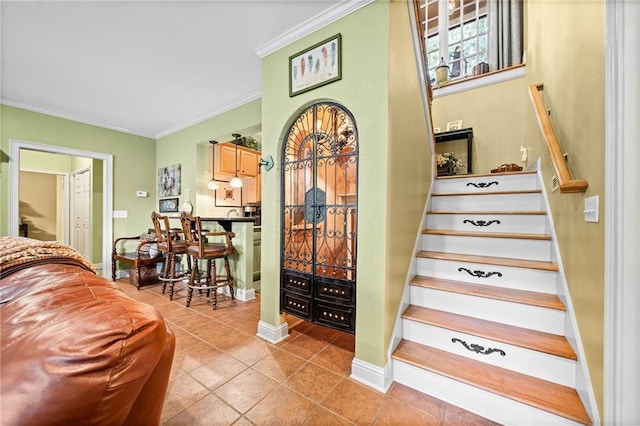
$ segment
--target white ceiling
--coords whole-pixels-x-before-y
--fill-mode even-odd
[[[261,96],[261,56],[317,28],[321,17],[332,16],[364,0],[254,0],[170,1],[3,1],[1,5],[1,97],[2,103],[153,138],[160,137],[208,118]]]

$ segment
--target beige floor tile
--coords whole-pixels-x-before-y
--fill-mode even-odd
[[[318,354],[311,358],[311,362],[318,365],[326,368],[338,374],[349,376],[351,373],[351,369],[354,353],[335,346],[330,344],[324,347]]]
[[[315,410],[316,405],[298,394],[286,388],[281,386],[262,400],[245,415],[253,424],[266,426],[275,425],[301,425],[310,415]]]
[[[227,354],[218,352],[218,354],[208,362],[190,372],[191,376],[201,383],[209,389],[214,390],[244,371],[248,368],[248,366]]]
[[[254,365],[253,368],[261,372],[267,376],[281,383],[288,378],[294,373],[299,370],[306,361],[303,359],[289,352],[281,350],[278,350],[265,357]]]
[[[373,425],[380,426],[415,425],[428,426],[439,426],[441,423],[441,419],[434,416],[418,410],[410,405],[397,401],[399,400],[390,399],[385,402]]]
[[[381,405],[385,399],[385,395],[353,381],[347,378],[343,378],[339,384],[332,390],[322,404],[322,406],[357,424],[366,425],[372,424],[378,413]]]
[[[319,402],[323,401],[341,379],[340,375],[332,372],[322,367],[317,366],[309,362],[289,378],[284,384],[290,388],[315,402]]]
[[[202,385],[196,381],[189,375],[184,375],[171,382],[170,381],[164,404],[162,416],[163,419],[170,419],[208,394],[208,390]]]
[[[206,396],[164,423],[167,426],[223,426],[232,424],[240,418],[240,414],[211,394],[206,395]]]
[[[314,412],[304,424],[304,426],[345,426],[352,425],[353,423],[321,407]]]
[[[232,356],[249,365],[251,365],[259,361],[278,349],[276,347],[257,337],[250,337],[247,341],[240,344],[229,347],[227,353]]]
[[[245,413],[277,387],[278,383],[253,369],[247,369],[217,389],[215,392],[221,399],[240,412]]]
[[[456,426],[460,425],[469,426],[497,426],[498,424],[472,413],[450,404],[446,404],[444,417],[443,426]]]
[[[407,386],[397,383],[393,383],[387,394],[387,398],[396,400],[409,405],[438,419],[442,419],[444,416],[445,402],[426,394],[420,392]]]
[[[328,344],[326,341],[317,339],[304,334],[300,334],[294,337],[290,337],[290,340],[283,345],[281,349],[286,350],[307,360],[308,360],[314,356],[319,352]]]

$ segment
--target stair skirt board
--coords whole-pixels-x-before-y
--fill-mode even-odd
[[[412,286],[410,292],[411,304],[453,313],[531,329],[564,336],[565,326],[565,311],[551,309],[492,299]]]
[[[580,425],[580,423],[502,396],[450,378],[417,367],[394,358],[393,363],[394,380],[397,382],[472,412],[495,422],[506,425],[516,425],[520,426],[527,425],[536,426],[543,425],[547,426],[558,425]]]
[[[490,233],[514,233],[547,234],[547,219],[545,214],[531,214],[527,215],[494,213],[488,214],[466,213],[427,213],[427,229],[462,231],[480,231]]]
[[[525,211],[544,210],[544,205],[541,194],[537,192],[535,193],[490,194],[485,195],[481,194],[463,195],[465,194],[449,195],[445,195],[433,194],[431,200],[431,206],[430,210],[437,211]]]
[[[518,259],[523,259],[541,261],[552,261],[552,245],[550,240],[538,240],[484,237],[445,235],[423,235],[423,250],[441,252],[453,252],[462,254],[491,256]]]
[[[557,279],[557,272],[553,271],[505,266],[501,266],[426,258],[418,257],[416,264],[416,274],[420,275],[453,280],[462,280],[476,284],[489,285],[513,289],[532,291],[551,294],[555,294],[558,286]]]
[[[535,376],[548,381],[575,388],[576,361],[513,345],[431,325],[405,319],[403,323],[403,333],[404,339],[433,347],[462,356],[528,375]],[[462,342],[468,345],[476,344],[482,347],[481,352],[488,352],[487,354],[479,353],[465,348]]]

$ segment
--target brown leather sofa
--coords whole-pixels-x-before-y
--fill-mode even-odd
[[[2,425],[159,425],[175,347],[175,337],[155,308],[126,296],[116,284],[94,273],[93,266],[72,249],[58,244],[21,238],[0,237],[0,316],[1,343],[0,366],[0,413]]]

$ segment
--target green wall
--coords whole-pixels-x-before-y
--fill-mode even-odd
[[[263,82],[262,120],[263,130],[263,152],[276,158],[277,167],[264,174],[262,213],[262,274],[261,283],[262,321],[275,326],[282,322],[279,314],[280,190],[280,162],[283,137],[291,120],[301,107],[320,100],[333,100],[347,108],[355,117],[359,138],[356,358],[384,367],[390,336],[411,257],[428,188],[428,178],[430,171],[424,111],[420,102],[415,61],[411,45],[407,3],[379,1],[369,5],[302,39],[265,57],[262,62]],[[293,97],[288,97],[288,57],[337,33],[342,35],[342,80]],[[415,155],[415,150],[426,155]]]
[[[115,219],[113,223],[114,237],[137,235],[151,226],[150,213],[155,206],[155,198],[136,198],[136,190],[148,191],[151,195],[155,193],[155,142],[151,139],[132,135],[4,105],[1,105],[1,141],[2,159],[0,164],[2,176],[0,191],[0,235],[8,235],[8,170],[9,140],[13,139],[81,150],[113,155],[113,209],[118,210],[128,210],[128,219]],[[92,236],[94,243],[102,239],[102,230],[94,227]],[[99,194],[94,192],[94,201]],[[94,178],[94,185],[99,183]]]

